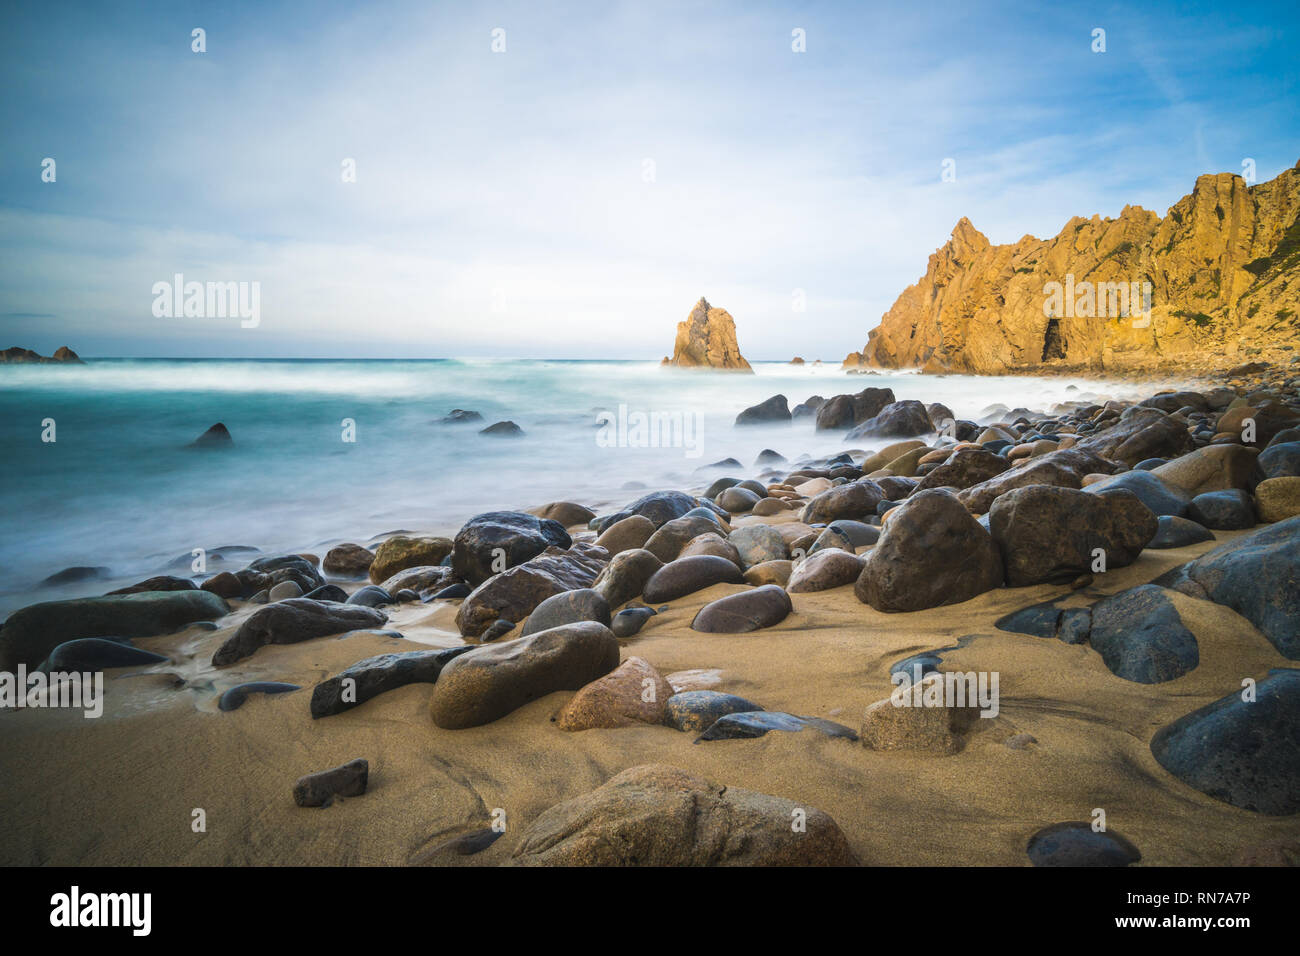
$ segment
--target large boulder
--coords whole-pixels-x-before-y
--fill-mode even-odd
[[[453,542],[445,537],[421,537],[401,535],[394,535],[380,544],[376,550],[368,570],[370,580],[377,585],[399,572],[413,567],[438,565],[452,552]]]
[[[459,729],[489,723],[532,701],[561,690],[577,690],[612,671],[619,664],[619,641],[607,627],[597,622],[586,621],[561,626],[516,639],[477,647],[445,664],[435,686],[430,705],[433,722],[444,729]]]
[[[1166,483],[1154,471],[1132,470],[1107,477],[1088,485],[1084,490],[1091,494],[1099,494],[1111,489],[1121,488],[1130,491],[1158,517],[1167,515],[1181,517],[1186,515],[1191,497],[1178,486]]]
[[[1227,606],[1250,621],[1286,658],[1300,660],[1300,540],[1300,516],[1257,530],[1218,547],[1188,563],[1175,568],[1156,579],[1155,583]]]
[[[812,806],[739,788],[720,785],[680,769],[664,765],[644,765],[625,770],[594,791],[559,804],[543,813],[527,827],[512,859],[516,865],[571,866],[727,866],[856,865],[857,861],[842,831],[828,815]],[[803,819],[802,829],[791,826],[796,817]]]
[[[596,621],[608,627],[611,623],[610,606],[602,594],[590,588],[580,588],[554,595],[541,602],[528,616],[519,636],[527,636],[536,632],[580,621]]]
[[[1149,685],[1172,680],[1189,672],[1199,664],[1199,648],[1195,637],[1185,625],[1167,590],[1156,585],[1142,585],[1105,598],[1092,607],[1089,641],[1111,672],[1124,679]]]
[[[1011,464],[1003,457],[980,447],[968,446],[956,450],[941,464],[925,475],[915,486],[915,490],[942,487],[964,489],[988,480],[1007,471]]]
[[[887,406],[895,402],[894,392],[888,388],[868,388],[854,395],[837,395],[821,404],[816,413],[816,422],[815,426],[817,430],[840,430],[849,428],[873,418]]]
[[[778,585],[770,584],[729,595],[711,602],[703,607],[692,620],[691,629],[705,633],[745,633],[780,624],[793,610],[788,593]]]
[[[258,648],[270,644],[288,644],[353,630],[378,627],[386,622],[387,616],[383,611],[365,606],[298,598],[292,598],[266,606],[247,618],[235,633],[213,655],[212,664],[219,667],[228,665],[252,655]]]
[[[674,600],[720,583],[741,584],[744,579],[739,567],[727,559],[711,555],[696,555],[677,559],[667,564],[653,573],[647,581],[643,590],[643,598],[647,603],[656,604]]]
[[[452,555],[452,569],[456,576],[473,586],[480,585],[495,574],[517,566],[540,554],[548,548],[568,549],[573,542],[564,527],[558,522],[522,512],[503,511],[480,514],[471,519],[456,533]],[[421,561],[420,564],[437,564],[437,561]],[[372,580],[383,580],[376,577],[372,567]]]
[[[547,598],[565,591],[590,587],[609,561],[605,551],[592,545],[579,543],[568,551],[552,547],[526,561],[492,577],[476,587],[463,601],[457,612],[456,622],[464,637],[478,637],[500,618],[519,624]]]
[[[743,570],[747,570],[759,564],[775,560],[785,560],[790,557],[789,549],[782,535],[773,527],[762,524],[749,524],[732,531],[726,541],[736,549]]]
[[[877,544],[866,557],[854,591],[859,600],[880,611],[911,611],[962,602],[1001,585],[1003,578],[1003,562],[991,536],[951,492],[940,488],[917,492],[892,511]]]
[[[660,491],[647,494],[638,499],[616,513],[600,519],[595,529],[599,533],[603,534],[610,526],[632,515],[639,515],[649,520],[656,529],[668,521],[683,516],[699,505],[699,501],[695,497],[679,491]]]
[[[829,523],[838,519],[849,519],[858,520],[876,513],[877,505],[886,498],[883,489],[874,481],[866,478],[832,487],[813,498],[804,507],[800,520],[807,524]]]
[[[647,518],[640,515],[630,515],[620,520],[609,524],[594,542],[613,556],[625,551],[643,548],[656,529],[654,524]]]
[[[615,608],[640,595],[652,575],[663,567],[663,562],[648,550],[634,549],[616,554],[595,580],[593,587],[606,601],[609,607]]]
[[[1082,486],[1082,478],[1088,474],[1110,474],[1115,471],[1116,465],[1090,452],[1071,447],[1031,458],[1027,462],[959,492],[959,498],[973,514],[986,514],[997,498],[1013,489],[1035,485],[1045,485],[1078,489]]]
[[[752,372],[752,368],[739,350],[733,317],[725,310],[713,307],[702,296],[686,319],[678,325],[672,358],[663,360],[665,365],[694,368],[699,367]]]
[[[910,400],[889,403],[873,417],[864,421],[848,433],[846,438],[850,440],[873,437],[911,437],[929,433],[935,430],[924,405],[920,401]]]
[[[775,395],[759,404],[745,409],[737,417],[735,422],[737,426],[778,422],[790,422],[792,418],[785,395]]]
[[[1130,565],[1157,533],[1158,519],[1131,491],[1120,489],[1094,494],[1076,489],[1036,485],[1012,490],[995,500],[989,513],[990,530],[1002,554],[1008,585],[1015,587],[1048,582],[1063,583],[1092,570],[1102,552],[1106,570]]]
[[[353,543],[344,543],[331,548],[325,555],[322,566],[326,573],[340,577],[353,578],[361,578],[366,577],[375,559],[375,553],[359,544]]]
[[[0,671],[14,673],[20,664],[34,669],[60,644],[77,639],[100,637],[134,638],[173,633],[197,621],[211,621],[229,614],[229,607],[223,599],[207,591],[197,590],[146,592],[40,603],[23,608],[13,613],[0,628]]]
[[[1300,441],[1292,441],[1272,445],[1259,454],[1258,461],[1263,477],[1269,478],[1295,476],[1300,476]],[[1231,446],[1214,446],[1218,447],[1233,447]]]
[[[1222,444],[1203,447],[1152,469],[1151,473],[1168,485],[1178,488],[1190,497],[1208,492],[1235,489],[1251,491],[1262,477],[1256,451],[1236,444]]]
[[[1190,450],[1191,440],[1185,424],[1157,409],[1147,406],[1131,406],[1122,413],[1116,423],[1080,441],[1075,448],[1132,466],[1148,458],[1174,458]]]
[[[659,724],[663,722],[666,704],[673,694],[671,686],[645,659],[631,656],[611,672],[580,689],[560,711],[556,719],[557,727],[565,732],[601,728],[616,728],[647,724]]]

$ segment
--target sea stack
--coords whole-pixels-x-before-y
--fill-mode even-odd
[[[736,336],[734,319],[726,310],[712,307],[703,296],[697,303],[686,320],[678,324],[673,356],[661,364],[682,367],[702,367],[752,372],[752,368],[739,349]]]

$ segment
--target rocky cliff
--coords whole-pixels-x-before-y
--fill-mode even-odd
[[[662,364],[684,367],[706,367],[744,371],[752,371],[751,366],[740,352],[737,342],[734,319],[726,310],[711,307],[705,298],[701,297],[685,321],[679,323],[672,357],[664,359]]]
[[[31,350],[17,346],[0,351],[0,364],[52,364],[57,363],[84,364],[74,351],[65,346],[61,347],[50,357],[44,357]]]
[[[870,335],[864,351],[847,356],[844,367],[918,367],[928,372],[994,374],[1040,370],[1135,371],[1165,369],[1201,371],[1239,364],[1246,355],[1287,362],[1300,337],[1300,163],[1270,181],[1249,187],[1239,175],[1223,173],[1198,177],[1193,191],[1176,203],[1164,218],[1140,207],[1126,206],[1117,219],[1073,218],[1057,236],[1043,241],[1028,235],[1013,244],[993,245],[964,217],[958,222],[949,241],[931,256],[925,277],[904,291]]]

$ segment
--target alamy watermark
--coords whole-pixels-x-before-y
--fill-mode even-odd
[[[240,318],[242,328],[256,328],[260,323],[260,281],[186,281],[182,273],[176,273],[171,282],[161,281],[154,283],[151,290],[153,295],[152,314],[157,318]]]
[[[889,698],[894,707],[979,708],[981,718],[995,718],[999,712],[999,672],[932,672],[924,675],[918,663],[910,670],[903,668],[891,673],[891,680],[896,686]]]
[[[603,448],[682,448],[686,458],[699,458],[702,454],[703,416],[701,412],[629,410],[627,404],[621,402],[616,411],[604,410],[597,413],[596,419],[599,426],[596,436],[596,446]]]
[[[103,715],[104,677],[103,672],[50,672],[36,671],[29,673],[25,665],[19,664],[16,672],[0,672],[0,709],[61,708],[82,709],[86,718],[95,719]]]
[[[1073,274],[1066,274],[1064,283],[1049,280],[1043,287],[1044,300],[1043,313],[1048,319],[1065,317],[1094,318],[1133,318],[1132,328],[1145,328],[1150,326],[1153,288],[1150,282],[1076,282]]]

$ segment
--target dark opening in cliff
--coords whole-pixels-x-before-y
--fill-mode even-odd
[[[1050,318],[1047,325],[1041,361],[1045,362],[1053,359],[1066,358],[1066,353],[1063,340],[1060,331],[1058,318]]]

